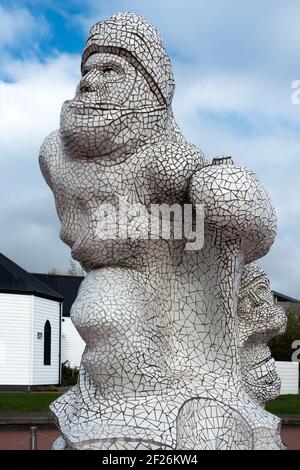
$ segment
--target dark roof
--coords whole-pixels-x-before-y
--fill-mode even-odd
[[[81,283],[84,278],[83,276],[60,275],[54,274],[54,275],[34,273],[33,274],[36,278],[46,284],[53,289],[61,294],[64,299],[63,306],[63,316],[67,317],[70,316],[70,311],[71,307],[77,296],[78,290]]]
[[[299,303],[300,301],[300,300],[295,299],[291,297],[287,296],[276,291],[273,291],[273,293],[276,297],[278,302],[284,302]]]
[[[0,253],[0,292],[3,293],[30,294],[49,299],[61,301],[63,300],[63,296],[39,280],[34,276],[26,271],[8,258]]]

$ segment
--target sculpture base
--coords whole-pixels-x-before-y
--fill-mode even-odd
[[[280,420],[263,409],[240,389],[239,393],[231,387],[224,392],[224,386],[198,390],[197,395],[193,389],[174,390],[172,394],[142,397],[123,397],[108,399],[101,399],[78,385],[71,389],[52,404],[50,408],[55,416],[63,436],[54,443],[53,449],[104,450],[155,450],[159,449],[196,450],[247,450],[256,449],[277,450],[284,449],[280,436]]]

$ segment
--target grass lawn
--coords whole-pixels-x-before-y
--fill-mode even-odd
[[[58,392],[0,392],[0,413],[11,412],[19,413],[26,412],[30,413],[33,412],[47,412],[50,403],[62,394]],[[283,395],[278,398],[268,403],[266,407],[266,410],[276,415],[279,414],[300,414],[300,395]]]
[[[281,414],[300,414],[300,394],[296,395],[282,395],[278,397],[278,398],[274,400],[269,402],[266,407],[266,410],[276,415]]]
[[[0,392],[0,413],[12,412],[16,413],[47,412],[50,403],[54,401],[57,397],[61,395],[59,392]]]

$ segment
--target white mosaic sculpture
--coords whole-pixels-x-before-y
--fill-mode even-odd
[[[40,161],[42,172],[54,195],[61,226],[60,238],[72,248],[72,255],[88,271],[71,311],[71,318],[86,344],[81,364],[78,384],[50,405],[63,435],[54,448],[95,449],[224,449],[281,448],[278,419],[268,413],[257,403],[256,394],[244,387],[240,362],[241,343],[247,348],[247,338],[251,336],[251,316],[241,314],[240,322],[244,322],[246,333],[238,334],[237,307],[239,284],[244,265],[267,254],[275,236],[276,218],[269,198],[252,172],[234,164],[230,158],[216,159],[209,165],[200,151],[186,142],[175,122],[171,107],[174,90],[174,80],[170,61],[157,31],[145,20],[137,15],[121,13],[93,26],[82,57],[82,77],[74,98],[62,106],[60,129],[50,134],[41,148]],[[105,220],[109,220],[109,208],[117,207],[123,199],[142,206],[148,215],[152,204],[205,205],[205,243],[201,250],[186,250],[186,240],[159,236],[149,238],[99,237],[99,209]],[[123,228],[125,213],[121,213],[117,228]],[[113,224],[107,223],[106,230],[113,232]]]

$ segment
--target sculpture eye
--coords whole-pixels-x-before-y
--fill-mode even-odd
[[[112,67],[105,67],[103,70],[103,74],[106,75],[113,73],[117,73],[117,71]]]
[[[82,77],[86,76],[87,74],[90,70],[89,68],[83,68],[82,71]]]
[[[257,290],[256,288],[256,293],[261,296],[262,296],[266,295],[267,291],[268,291],[267,286],[258,286]]]

